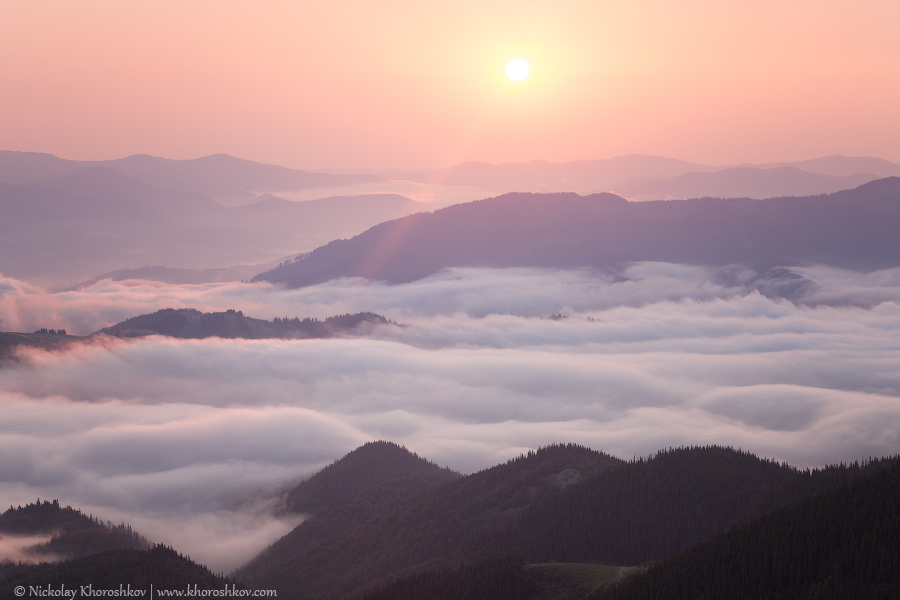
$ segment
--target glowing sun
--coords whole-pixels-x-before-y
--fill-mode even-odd
[[[505,72],[508,78],[514,81],[520,81],[526,78],[529,73],[529,65],[523,60],[519,59],[515,59],[506,64]]]

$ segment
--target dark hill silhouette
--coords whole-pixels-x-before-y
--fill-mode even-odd
[[[830,195],[759,200],[704,198],[684,201],[630,202],[612,194],[510,194],[415,215],[380,224],[351,239],[334,241],[315,250],[303,261],[272,270],[253,279],[299,286],[311,285],[339,277],[363,277],[396,283],[409,282],[435,273],[444,268],[464,266],[573,268],[578,267],[616,267],[635,261],[662,261],[714,266],[739,263],[761,270],[777,266],[817,263],[862,270],[900,266],[900,178],[891,177]]]
[[[403,487],[402,495],[411,495],[459,478],[460,474],[446,468],[442,468],[395,444],[383,441],[368,442],[300,484],[288,494],[286,501],[287,511],[314,514],[377,486],[390,483],[394,496]]]
[[[529,562],[593,562],[632,565],[668,558],[733,526],[820,493],[829,491],[882,468],[880,462],[835,466],[820,470],[801,471],[784,464],[761,459],[749,453],[718,447],[663,450],[648,459],[639,459],[620,469],[596,475],[537,505],[528,508],[503,530],[483,539],[475,547],[522,555]]]
[[[407,569],[449,565],[460,561],[463,548],[478,536],[507,521],[529,504],[551,496],[581,478],[603,470],[616,468],[622,461],[592,450],[574,445],[558,445],[531,452],[498,466],[435,487],[410,497],[404,493],[397,498],[391,486],[380,486],[333,505],[304,522],[236,573],[250,585],[260,588],[275,587],[294,598],[334,597],[392,576]]]
[[[25,550],[38,559],[49,557],[77,558],[113,549],[147,549],[149,545],[148,540],[125,524],[115,525],[85,514],[69,506],[62,507],[57,500],[38,502],[9,509],[0,515],[0,534],[26,536],[53,534],[49,541],[32,546]]]
[[[93,335],[104,334],[117,337],[131,338],[152,335],[163,335],[179,338],[204,338],[211,337],[257,339],[282,338],[324,338],[345,334],[364,333],[367,327],[392,323],[382,316],[367,312],[334,316],[321,320],[310,318],[276,318],[270,321],[244,316],[242,311],[229,310],[222,312],[204,313],[195,309],[173,309],[169,308],[131,318],[119,323],[102,329]]]
[[[16,348],[22,346],[38,348],[45,350],[56,350],[65,349],[70,345],[84,340],[85,338],[64,333],[57,333],[39,332],[32,333],[0,332],[0,361],[12,359],[15,355]]]
[[[727,598],[737,600],[760,600],[780,598],[841,600],[894,599],[900,596],[900,461],[896,459],[879,472],[824,495],[817,496],[734,529],[593,596],[590,600],[692,600],[698,598]]]
[[[495,583],[495,598],[583,598],[592,586],[605,585],[624,574],[642,570],[622,567],[601,567],[597,563],[632,565],[660,556],[668,557],[741,523],[751,522],[784,506],[791,506],[863,480],[893,464],[890,459],[834,466],[821,470],[803,471],[726,447],[670,449],[588,477],[521,510],[512,518],[472,539],[452,562],[431,561],[419,569],[397,571],[388,583],[377,582],[364,596],[368,600],[403,600],[415,598],[477,599],[493,597],[468,584],[473,580]],[[743,562],[741,548],[729,553],[707,552],[707,563],[687,565],[683,580],[710,575],[700,568],[716,569],[725,555],[739,563],[732,572],[742,569],[743,576],[757,568],[762,575],[772,570],[761,554],[755,562]],[[700,585],[684,598],[742,598],[737,589],[717,584],[717,592],[703,596]],[[814,551],[821,541],[803,532],[804,527],[792,527],[798,552],[807,547]],[[831,560],[807,556],[799,560],[830,572]],[[651,588],[665,599],[667,580]],[[880,537],[882,545],[892,539],[889,533]],[[642,589],[626,598],[643,598]],[[786,563],[781,570],[791,572],[791,566]],[[678,557],[671,564],[683,564]]]
[[[883,468],[883,460],[803,471],[744,452],[722,447],[686,448],[662,451],[650,458],[625,463],[588,449],[572,445],[548,447],[498,466],[432,488],[401,502],[379,504],[389,489],[370,490],[334,504],[310,518],[236,573],[255,588],[277,587],[296,598],[357,596],[390,581],[425,571],[466,571],[461,565],[478,565],[485,561],[500,561],[505,577],[512,576],[507,557],[518,557],[528,563],[581,562],[629,565],[668,558],[733,526],[853,482]],[[445,581],[444,575],[389,589],[415,590],[417,585]]]
[[[86,557],[55,563],[45,563],[34,565],[0,564],[0,598],[14,598],[22,596],[14,592],[15,587],[22,586],[27,590],[34,586],[59,591],[62,585],[67,591],[81,591],[81,586],[90,586],[93,595],[108,597],[128,597],[127,593],[120,593],[120,586],[126,590],[144,590],[142,597],[149,598],[150,586],[154,587],[154,599],[160,589],[181,591],[187,597],[188,586],[193,590],[210,590],[243,589],[231,580],[215,575],[206,567],[195,563],[171,548],[162,545],[158,545],[146,550],[123,549],[106,551]]]

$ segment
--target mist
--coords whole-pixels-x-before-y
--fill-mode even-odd
[[[412,284],[396,285],[345,279],[293,291],[268,284],[167,285],[140,281],[100,282],[84,290],[52,294],[13,279],[0,279],[0,326],[4,331],[54,327],[83,335],[135,315],[169,307],[192,307],[207,311],[234,308],[256,318],[323,316],[373,310],[401,324],[377,327],[363,336],[320,340],[179,340],[155,336],[132,340],[97,338],[63,352],[21,350],[16,361],[0,366],[0,501],[9,506],[52,497],[115,522],[126,521],[154,541],[169,544],[218,571],[234,568],[299,522],[277,517],[280,497],[293,483],[373,438],[393,440],[443,466],[470,473],[550,442],[575,442],[628,459],[671,446],[722,443],[806,468],[899,452],[900,442],[900,269],[862,273],[812,266],[766,275],[738,267],[715,269],[645,262],[621,271],[510,269],[452,269]]]

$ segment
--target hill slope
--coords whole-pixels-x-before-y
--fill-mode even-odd
[[[274,269],[253,279],[299,286],[311,285],[339,277],[363,277],[397,283],[413,281],[448,267],[466,266],[571,268],[576,267],[615,267],[634,261],[660,261],[715,266],[738,263],[762,270],[772,267],[816,263],[863,270],[900,266],[900,177],[872,181],[855,189],[824,196],[760,200],[703,198],[694,200],[632,203],[612,194],[511,194],[446,208],[430,214],[417,214],[380,224],[351,239],[334,241],[315,250],[303,261]]]
[[[619,460],[583,447],[570,445],[547,447],[503,464],[396,501],[383,501],[382,496],[393,497],[391,488],[371,488],[325,510],[302,524],[236,573],[250,585],[260,588],[276,587],[295,598],[334,597],[410,569],[457,564],[462,558],[460,552],[471,540],[507,521],[526,506],[556,493],[580,478],[622,464]]]
[[[18,536],[53,535],[48,541],[26,548],[25,553],[31,555],[35,558],[44,560],[48,557],[78,558],[113,549],[133,549],[140,550],[149,548],[148,540],[125,524],[117,525],[99,520],[69,506],[63,507],[55,500],[34,503],[9,509],[0,515],[0,534]]]
[[[160,545],[145,550],[112,550],[64,562],[33,565],[0,564],[0,598],[18,598],[13,589],[23,585],[27,590],[32,586],[40,586],[45,592],[48,586],[56,593],[62,587],[69,591],[80,590],[81,586],[90,586],[95,595],[128,597],[119,591],[121,586],[126,590],[145,590],[143,597],[150,597],[149,588],[154,587],[154,599],[159,589],[180,590],[184,596],[188,588],[200,590],[224,590],[235,584],[231,580],[215,575],[202,565],[197,564],[170,548]]]
[[[896,460],[882,471],[836,490],[779,511],[726,533],[595,596],[593,600],[692,600],[696,598],[727,598],[737,600],[789,598],[802,599],[884,599],[900,597],[900,498],[900,460]]]
[[[504,529],[480,540],[473,550],[493,549],[500,554],[512,553],[524,556],[528,562],[596,562],[626,565],[635,565],[671,557],[740,523],[744,523],[776,509],[796,503],[815,494],[829,491],[879,469],[879,463],[831,467],[821,470],[803,471],[730,448],[704,447],[661,451],[649,459],[639,459],[616,470],[598,474],[524,511]]]
[[[391,323],[386,318],[373,313],[356,313],[329,317],[322,321],[310,318],[299,319],[277,318],[270,321],[243,316],[242,311],[228,310],[224,312],[203,313],[195,309],[162,309],[157,312],[134,317],[96,332],[117,337],[139,337],[149,335],[165,335],[178,338],[200,338],[213,337],[255,339],[286,338],[298,339],[309,338],[322,338],[362,331],[366,327]]]

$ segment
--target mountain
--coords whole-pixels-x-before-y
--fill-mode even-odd
[[[668,558],[720,533],[739,523],[747,522],[769,512],[841,486],[882,468],[882,462],[835,466],[819,470],[801,471],[784,464],[759,458],[749,453],[721,447],[693,447],[664,450],[647,459],[638,459],[619,469],[595,475],[524,511],[502,530],[480,541],[472,548],[522,556],[529,562],[594,562],[625,565],[635,565]]]
[[[163,335],[179,338],[204,338],[211,337],[257,339],[281,338],[298,339],[331,337],[343,334],[358,334],[366,331],[373,326],[392,323],[382,316],[372,313],[357,313],[329,317],[322,321],[311,318],[279,318],[269,321],[244,316],[242,312],[231,309],[223,312],[204,313],[195,309],[169,309],[160,310],[154,313],[137,316],[102,329],[93,335],[104,334],[112,336],[130,338],[151,335]]]
[[[335,503],[311,517],[234,574],[250,586],[258,588],[277,588],[295,598],[334,597],[367,587],[406,570],[454,565],[465,558],[461,553],[468,543],[508,521],[527,506],[553,495],[582,478],[603,470],[616,468],[622,462],[605,454],[575,445],[548,446],[487,470],[440,484],[413,495],[404,492],[397,498],[393,486],[376,485]],[[376,449],[363,447],[364,455]]]
[[[335,197],[296,203],[267,195],[244,207],[225,208],[197,191],[176,191],[154,187],[106,167],[95,167],[58,177],[45,184],[0,184],[0,272],[12,277],[73,283],[99,273],[121,270],[124,266],[151,262],[176,268],[197,269],[254,262],[264,263],[278,257],[297,254],[297,249],[312,249],[331,240],[354,235],[378,223],[419,211],[417,202],[392,194]]]
[[[234,265],[230,267],[202,269],[188,269],[160,266],[147,266],[130,269],[119,269],[98,275],[69,288],[65,291],[81,290],[106,279],[113,281],[140,280],[155,281],[178,284],[196,284],[241,281],[249,279],[266,270],[266,265]]]
[[[259,193],[341,187],[381,181],[381,177],[365,174],[345,174],[313,173],[241,159],[222,154],[187,160],[175,160],[145,155],[136,155],[120,159],[101,161],[72,161],[41,153],[0,151],[0,181],[12,184],[43,184],[96,167],[105,167],[131,177],[151,186],[172,190],[195,192],[223,201],[226,205],[236,201],[242,204]]]
[[[647,199],[686,198],[707,196],[759,198],[794,195],[801,196],[833,192],[854,187],[873,179],[900,175],[900,165],[876,158],[833,156],[804,161],[732,166],[709,166],[656,156],[625,155],[609,159],[555,163],[539,161],[493,165],[481,162],[468,162],[435,171],[396,173],[391,177],[435,184],[476,186],[500,192],[574,191],[581,193],[613,191],[630,199]],[[742,170],[754,171],[754,178],[741,174]],[[725,172],[718,177],[707,178],[702,175]]]
[[[885,460],[804,471],[747,453],[720,447],[670,449],[627,463],[576,445],[559,445],[540,449],[496,467],[441,484],[400,499],[391,496],[391,489],[375,486],[335,498],[306,521],[234,574],[254,588],[277,588],[296,598],[355,597],[372,592],[373,598],[408,597],[412,590],[447,584],[467,570],[473,578],[493,564],[510,578],[510,599],[536,582],[539,588],[558,589],[569,575],[595,586],[622,576],[627,568],[585,570],[573,563],[632,565],[667,559],[736,525],[849,484],[884,468]],[[558,562],[573,566],[557,569],[538,566]],[[365,457],[366,447],[356,451]]]
[[[286,507],[289,512],[315,514],[359,494],[365,493],[378,486],[388,484],[391,488],[391,502],[398,496],[409,496],[444,483],[458,479],[461,475],[446,468],[442,468],[395,444],[383,441],[366,443],[300,484],[287,495]]]
[[[891,177],[830,195],[759,200],[706,198],[680,201],[630,202],[611,194],[510,194],[410,216],[380,224],[349,240],[337,240],[315,250],[306,259],[256,276],[254,280],[298,286],[312,285],[340,277],[359,277],[396,283],[415,281],[445,268],[462,266],[571,268],[584,267],[616,268],[634,261],[659,261],[715,266],[740,263],[762,271],[777,266],[817,263],[860,270],[870,270],[900,266],[900,178]]]
[[[743,523],[752,523],[777,510],[851,486],[891,466],[893,459],[803,471],[747,453],[720,447],[671,449],[584,477],[561,490],[528,505],[507,519],[469,539],[452,561],[430,561],[418,569],[399,570],[368,589],[358,588],[367,600],[399,600],[409,598],[474,599],[487,597],[483,590],[467,585],[467,580],[496,581],[495,598],[578,598],[624,577],[638,576],[641,569],[615,565],[636,565],[669,558]],[[695,593],[684,597],[732,598],[740,595]],[[718,554],[709,552],[710,566],[714,568]],[[817,542],[807,536],[802,541],[814,548]],[[394,527],[402,527],[403,519],[394,517]],[[377,546],[370,546],[369,552],[381,552]],[[379,538],[368,533],[369,543]],[[445,488],[437,488],[429,494],[438,494]]]
[[[84,340],[85,338],[66,334],[65,329],[58,332],[54,329],[45,332],[39,331],[31,333],[0,332],[0,361],[12,359],[15,355],[16,348],[22,346],[52,350],[63,349],[74,343]]]
[[[115,525],[84,514],[70,506],[60,507],[58,500],[38,502],[9,509],[0,515],[0,534],[11,536],[29,536],[52,535],[49,540],[27,547],[23,551],[36,559],[78,558],[114,549],[131,549],[142,550],[150,547],[146,538],[134,531],[127,524]]]
[[[836,176],[844,176],[862,173],[872,173],[881,178],[893,176],[900,176],[900,165],[876,157],[850,157],[839,155],[831,156],[808,160],[792,162],[772,163],[766,163],[754,165],[740,165],[744,166],[753,166],[760,169],[766,169],[782,167],[790,167],[811,173],[817,173]]]
[[[104,161],[105,165],[152,185],[169,189],[197,191],[225,201],[248,194],[327,188],[335,188],[382,181],[381,177],[368,174],[337,174],[308,172],[236,158],[225,154],[218,154],[190,160],[175,160],[145,155],[136,155],[121,159]]]
[[[811,173],[792,167],[757,168],[735,167],[712,172],[691,172],[674,177],[652,179],[640,178],[619,182],[614,189],[616,193],[631,200],[660,200],[708,197],[725,198],[745,197],[757,199],[791,196],[802,196],[826,194],[857,187],[880,177],[871,173],[858,173],[847,175],[835,175]]]
[[[146,210],[181,218],[185,213],[219,210],[222,206],[200,192],[170,190],[146,184],[109,167],[93,167],[80,172],[55,179],[46,185],[50,187],[62,190],[85,197],[112,200],[119,205],[125,203],[138,206]]]
[[[662,157],[642,155],[625,155],[609,159],[555,163],[540,160],[523,163],[512,163],[496,165],[475,161],[462,163],[446,169],[421,173],[397,173],[396,177],[416,181],[448,185],[471,185],[501,191],[591,191],[609,188],[619,182],[636,177],[671,177],[694,171],[714,171],[718,168]]]
[[[336,196],[300,202],[285,200],[265,193],[256,201],[250,204],[221,211],[210,223],[219,226],[239,227],[261,231],[322,239],[322,231],[338,237],[362,231],[377,223],[419,212],[421,204],[397,194],[371,194],[352,196]]]
[[[48,596],[65,596],[60,590],[80,594],[72,597],[96,596],[113,597],[150,597],[150,586],[154,587],[153,598],[161,597],[160,590],[173,590],[178,595],[190,596],[213,595],[235,595],[233,591],[243,589],[233,581],[214,574],[204,566],[197,564],[168,547],[157,545],[147,550],[122,549],[111,550],[72,560],[55,563],[43,563],[35,565],[0,564],[0,598],[14,598],[22,596],[13,590],[20,586],[27,590],[39,587],[37,595]],[[218,594],[203,593],[204,590],[217,591]],[[82,585],[88,592],[82,592]]]
[[[734,529],[669,560],[653,566],[644,574],[630,578],[593,596],[591,600],[685,600],[698,598],[763,599],[787,598],[804,599],[884,599],[900,597],[900,475],[900,460],[895,459],[879,472],[826,494],[817,496]]]

